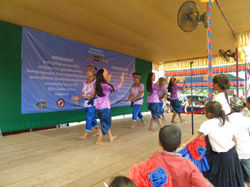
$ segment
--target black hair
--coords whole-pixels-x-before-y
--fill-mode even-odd
[[[172,86],[174,85],[171,80],[175,77],[171,77],[171,78],[168,85],[168,92],[172,92]]]
[[[152,92],[152,77],[154,73],[151,72],[151,74],[150,72],[147,78],[147,90],[148,92]]]
[[[114,178],[110,184],[109,187],[136,187],[136,185],[132,180],[127,177],[123,176],[118,176]]]
[[[181,143],[181,132],[180,128],[175,125],[171,125],[169,126],[165,126],[160,129],[159,136],[159,140],[164,150],[170,152],[174,152],[178,148]]]
[[[221,125],[224,125],[225,123],[226,117],[225,112],[222,108],[222,106],[219,102],[215,101],[212,101],[208,102],[205,106],[205,112],[207,113],[211,113],[214,119],[215,118],[219,118],[221,121]]]
[[[250,95],[248,98],[247,96],[246,102],[249,103],[250,103]]]
[[[213,78],[213,82],[214,84],[218,84],[218,87],[222,90],[224,91],[226,99],[227,99],[228,105],[229,103],[227,90],[230,89],[230,78],[225,74],[217,74],[219,75],[215,75]]]
[[[138,75],[141,76],[141,73],[134,72],[133,74],[132,72],[132,76]]]
[[[95,94],[96,92],[97,96],[102,97],[104,96],[103,91],[101,85],[101,83],[104,83],[110,85],[112,87],[112,91],[114,91],[114,89],[113,85],[109,84],[105,79],[103,76],[104,70],[105,69],[101,69],[97,72],[96,77],[95,90]]]

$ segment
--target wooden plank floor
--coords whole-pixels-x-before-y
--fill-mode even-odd
[[[113,176],[120,175],[127,175],[129,167],[135,163],[147,159],[153,152],[162,151],[158,144],[158,132],[149,132],[146,127],[142,127],[139,122],[135,129],[131,129],[127,128],[130,123],[130,119],[124,119],[122,120],[114,120],[112,126],[113,133],[119,136],[117,140],[112,143],[108,143],[104,146],[95,145],[96,137],[91,137],[87,140],[78,140],[78,136],[83,132],[84,126],[77,126],[58,129],[53,129],[35,132],[6,136],[0,140],[0,186],[16,186],[20,187],[29,186],[79,186],[83,187],[94,186],[103,186],[104,181],[108,183]],[[186,121],[182,124],[177,124],[182,130],[184,139],[191,135],[191,115],[182,115]],[[194,115],[196,130],[205,119],[205,115]],[[168,114],[167,119],[163,124],[170,124],[170,114]],[[148,125],[151,116],[150,115],[144,116]],[[105,137],[104,141],[108,141],[108,137]]]

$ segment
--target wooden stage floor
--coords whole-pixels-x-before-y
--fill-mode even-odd
[[[20,187],[29,186],[79,186],[83,187],[94,186],[103,187],[104,182],[108,183],[113,176],[120,175],[127,175],[129,167],[134,164],[147,159],[153,152],[162,151],[158,144],[158,132],[152,132],[147,130],[149,126],[141,127],[139,120],[135,129],[129,129],[130,119],[113,120],[112,129],[113,133],[120,137],[112,143],[108,143],[104,146],[95,145],[96,137],[91,137],[87,140],[79,140],[78,137],[83,131],[84,125],[64,128],[53,129],[35,132],[25,133],[15,135],[5,136],[0,140],[0,186],[16,186]],[[183,134],[182,138],[185,139],[191,135],[191,115],[182,115],[186,121],[183,123],[176,123],[182,130]],[[205,119],[205,115],[194,115],[195,125],[196,130]],[[162,123],[166,124],[170,124],[170,120],[171,114],[167,114],[167,120]],[[144,117],[149,125],[150,115]],[[103,139],[108,142],[108,136]]]

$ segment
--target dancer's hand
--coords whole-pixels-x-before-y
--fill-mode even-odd
[[[72,96],[71,99],[75,101],[81,100],[80,99],[80,97],[78,96]]]
[[[89,100],[93,98],[90,96],[86,96],[88,97],[84,97]]]
[[[128,99],[123,99],[122,101],[126,102],[130,101]]]
[[[124,80],[124,73],[122,73],[121,78],[121,84],[123,84]]]

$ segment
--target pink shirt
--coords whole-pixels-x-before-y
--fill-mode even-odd
[[[153,83],[152,84],[152,93],[151,91],[147,98],[147,103],[160,103],[161,102],[159,98],[158,93],[160,89],[161,88],[157,85]]]
[[[83,84],[82,89],[83,97],[85,97],[83,98],[92,96],[95,92],[95,84],[96,80],[95,79],[90,82],[87,81],[89,80],[85,80]],[[84,103],[83,104],[85,108],[89,107],[93,106],[91,105],[86,104],[88,103],[88,100],[84,100]],[[95,101],[94,104],[95,106]]]
[[[170,99],[170,100],[179,99],[178,96],[178,90],[184,90],[185,87],[183,87],[185,86],[181,87],[177,85],[173,85],[172,88]]]
[[[141,82],[139,86],[138,84],[138,86],[134,84],[131,89],[130,92],[133,96],[132,95],[132,99],[138,96],[140,92],[143,92],[143,93],[141,97],[142,97],[144,96],[144,86]],[[138,104],[136,105],[142,105],[143,103],[143,99],[141,99],[139,100],[134,102],[134,105]]]
[[[104,96],[102,97],[97,96],[96,109],[110,109],[111,107],[111,105],[110,101],[109,96],[112,91],[112,87],[109,85],[105,83],[101,83],[101,85]],[[120,83],[118,86],[114,87],[114,92],[116,92],[120,89],[121,85]]]
[[[198,187],[211,187],[211,186],[206,180],[199,170],[191,161],[186,158],[179,156],[174,153],[163,152],[159,152],[157,153],[153,153],[150,158],[150,159],[154,159],[158,161],[161,164],[165,165],[168,169],[172,178],[172,185],[175,187],[189,187],[193,186]]]

